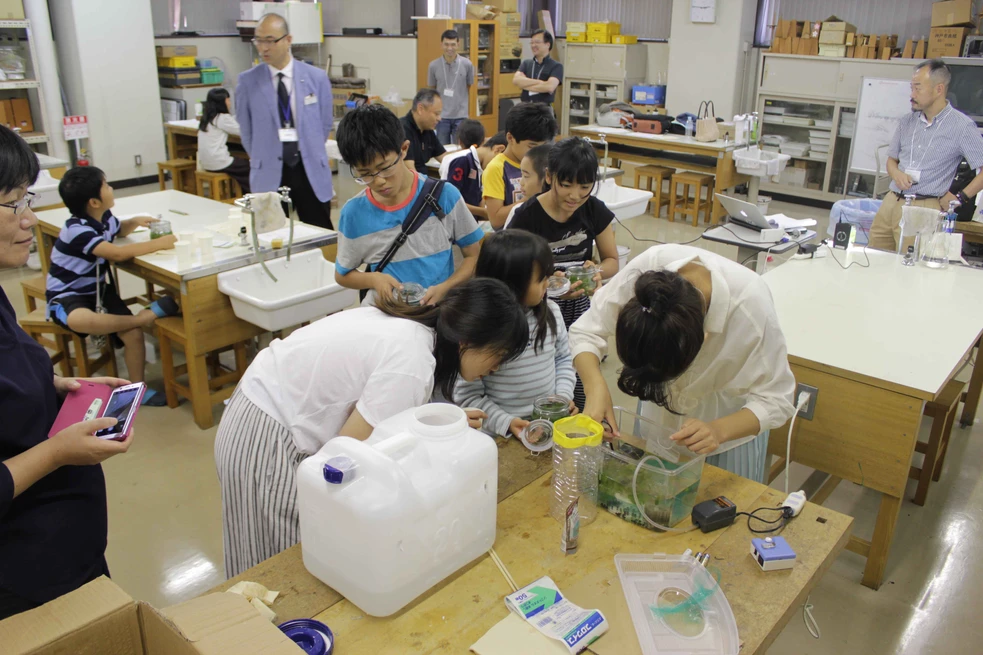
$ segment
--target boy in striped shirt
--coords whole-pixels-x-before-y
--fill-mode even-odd
[[[383,105],[364,105],[345,115],[338,127],[337,138],[340,155],[351,167],[353,177],[367,188],[344,204],[338,224],[339,237],[335,269],[336,282],[347,288],[372,291],[364,302],[373,303],[376,294],[391,294],[404,283],[414,282],[427,289],[422,304],[433,304],[441,300],[448,290],[471,278],[483,233],[466,206],[460,192],[452,184],[445,184],[438,200],[445,216],[431,215],[405,242],[382,272],[371,270],[383,257],[401,231],[402,225],[423,187],[425,178],[403,165],[408,147],[399,119]],[[464,259],[455,270],[452,245],[459,245]],[[366,263],[366,271],[357,270]]]
[[[152,324],[157,318],[177,314],[179,310],[175,301],[166,295],[162,297],[134,316],[119,295],[107,273],[110,262],[115,263],[160,250],[173,248],[177,237],[169,235],[150,241],[119,245],[112,243],[117,236],[125,237],[139,227],[147,227],[154,219],[150,217],[136,217],[121,221],[110,212],[114,202],[113,190],[100,169],[93,167],[78,167],[68,171],[59,183],[59,194],[72,215],[65,223],[52,250],[50,267],[46,282],[47,317],[57,324],[80,335],[109,335],[114,349],[123,346],[128,378],[132,382],[144,381],[145,347],[142,327]],[[142,404],[162,407],[166,402],[162,393],[147,389]],[[97,289],[100,299],[97,304]]]

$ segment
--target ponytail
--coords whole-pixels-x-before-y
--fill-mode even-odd
[[[619,313],[616,328],[617,352],[624,365],[618,380],[619,389],[634,397],[653,402],[676,415],[670,390],[671,383],[683,374],[697,357],[703,344],[705,309],[701,294],[693,285],[678,273],[667,271],[650,271],[641,275],[635,283],[634,296]]]

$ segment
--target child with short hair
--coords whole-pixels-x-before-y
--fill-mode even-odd
[[[493,435],[518,436],[529,423],[535,399],[549,395],[559,395],[569,402],[571,411],[576,411],[572,401],[575,382],[575,376],[566,329],[558,305],[546,297],[547,281],[554,271],[553,257],[548,244],[543,238],[522,230],[507,230],[487,236],[483,243],[475,271],[476,277],[496,278],[508,285],[526,310],[529,323],[529,345],[517,359],[503,364],[490,374],[471,382],[459,378],[453,394],[461,406],[481,409],[488,415],[483,424],[483,430]]]
[[[550,106],[538,103],[526,103],[517,105],[510,109],[506,118],[506,136],[508,145],[503,153],[495,157],[486,168],[483,177],[483,194],[489,221],[494,229],[499,230],[503,228],[513,205],[521,203],[525,200],[520,188],[521,172],[521,160],[529,149],[550,141],[557,135],[557,125]]]
[[[415,282],[427,289],[422,304],[435,304],[453,287],[469,279],[472,275],[483,235],[457,188],[446,183],[437,201],[444,216],[433,214],[409,236],[383,271],[374,270],[399,235],[403,224],[424,186],[426,178],[402,164],[406,157],[408,146],[400,120],[384,105],[363,105],[346,114],[338,126],[337,143],[342,158],[351,168],[353,177],[366,188],[347,202],[342,209],[338,225],[338,250],[335,265],[335,280],[346,288],[370,290],[364,304],[374,302],[375,294],[390,295],[405,282]],[[456,243],[465,257],[455,271],[452,247]],[[366,271],[358,270],[365,263]]]
[[[549,243],[558,267],[565,269],[571,266],[589,264],[592,260],[595,241],[601,261],[595,275],[596,286],[618,273],[618,255],[612,223],[615,214],[595,196],[591,195],[597,181],[598,164],[596,154],[592,146],[582,139],[571,137],[555,143],[549,153],[545,180],[550,189],[531,199],[518,208],[508,228],[525,230],[544,237]],[[578,281],[573,284],[569,292],[557,301],[567,328],[590,308],[590,300]],[[585,399],[582,386],[578,378],[574,401],[582,410]]]
[[[457,128],[457,140],[461,149],[444,157],[440,163],[439,178],[447,181],[458,188],[469,210],[476,219],[486,219],[486,213],[481,203],[481,185],[482,165],[477,148],[484,143],[484,127],[478,120],[466,119]]]
[[[520,187],[526,201],[549,189],[549,185],[545,181],[548,155],[553,145],[548,143],[530,149],[522,159],[520,166],[521,175]],[[505,224],[506,229],[510,225],[516,210],[521,205],[513,205]]]
[[[176,236],[168,235],[152,240],[120,245],[112,243],[117,236],[126,237],[139,227],[148,227],[155,219],[146,215],[121,221],[110,212],[115,203],[112,189],[101,170],[94,167],[78,167],[67,171],[59,184],[59,194],[72,215],[65,223],[52,250],[50,267],[46,282],[47,315],[53,322],[80,335],[109,335],[114,348],[123,347],[128,377],[132,382],[144,382],[145,348],[143,329],[160,318],[179,313],[178,304],[168,296],[163,296],[134,316],[120,297],[107,271],[110,263],[125,262],[135,257],[174,247]],[[147,389],[142,404],[162,407],[166,402],[164,394]]]

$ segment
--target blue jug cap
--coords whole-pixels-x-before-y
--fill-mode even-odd
[[[325,624],[312,619],[297,619],[278,625],[279,629],[299,647],[306,655],[330,655],[333,651],[333,634]]]

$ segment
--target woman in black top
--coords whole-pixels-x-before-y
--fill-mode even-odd
[[[56,417],[62,396],[79,386],[74,379],[55,376],[48,353],[19,327],[12,306],[0,288],[0,490],[0,619],[30,609],[75,589],[98,576],[108,573],[104,556],[107,539],[106,490],[100,462],[129,448],[132,436],[122,443],[92,437],[95,431],[116,424],[115,419],[99,419],[76,424],[48,439],[47,435]],[[36,180],[40,168],[36,156],[19,136],[0,125],[0,268],[18,268],[27,262],[36,218],[31,210],[28,186]],[[95,382],[117,386],[128,382],[114,378],[95,378]]]
[[[546,176],[547,190],[522,204],[515,212],[509,228],[522,229],[542,236],[549,242],[557,267],[562,269],[592,261],[595,242],[601,262],[595,273],[595,284],[599,288],[604,280],[611,278],[619,271],[618,253],[612,222],[615,214],[592,193],[597,182],[598,162],[593,147],[583,139],[572,137],[560,141],[553,145],[548,154]],[[590,299],[576,282],[568,294],[556,300],[567,329],[590,308]],[[578,377],[574,395],[575,404],[583,411],[585,397],[581,381]]]

